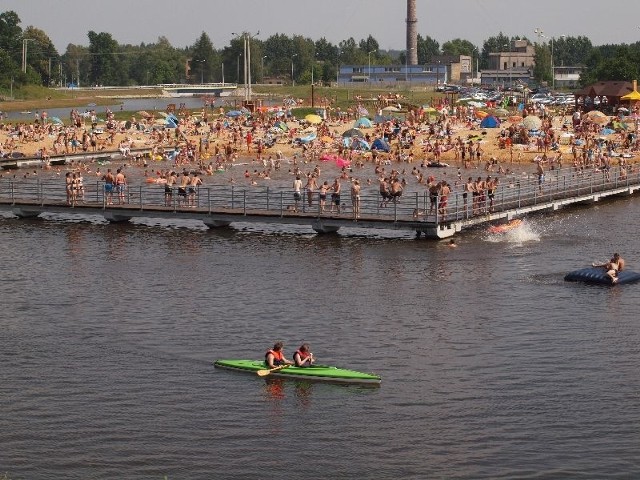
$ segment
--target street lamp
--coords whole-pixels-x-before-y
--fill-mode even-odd
[[[299,54],[295,53],[297,54],[293,54],[291,58],[291,74],[292,86],[295,86],[294,73],[294,58]]]
[[[269,57],[267,55],[263,55],[261,59],[261,78],[263,84],[264,82],[264,60]]]
[[[201,85],[204,84],[203,77],[204,64],[206,61],[206,59],[202,59],[200,60],[194,60],[199,63],[200,63],[201,77]]]
[[[340,64],[340,57],[342,53],[342,51],[340,50],[338,50],[337,55],[337,60],[336,79],[336,86],[338,86],[339,82]]]
[[[555,77],[554,54],[554,37],[547,37],[544,33],[542,29],[535,29],[534,32],[539,38],[548,38],[550,42],[551,52],[551,63],[552,85],[552,89],[555,89]],[[566,35],[561,35],[560,38],[566,38]]]
[[[35,39],[28,38],[24,38],[26,39],[23,39],[22,60],[22,69],[23,73],[26,73],[27,61],[27,54],[28,42],[31,41],[35,41]]]
[[[378,51],[374,49],[374,50],[368,52],[368,80],[370,87],[371,85],[371,54],[376,52]]]
[[[439,85],[439,76],[440,62],[441,64],[440,60],[437,61],[436,70],[436,90],[438,89]]]
[[[539,40],[540,42],[542,38],[547,38],[544,34],[543,30],[538,28],[534,29],[534,32],[537,36]]]
[[[241,58],[243,54],[242,53],[237,56],[237,82],[239,85],[240,81],[240,56]]]

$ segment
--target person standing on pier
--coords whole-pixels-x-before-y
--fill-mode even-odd
[[[353,180],[351,187],[351,198],[352,202],[353,218],[356,219],[360,218],[360,194],[361,188],[360,184],[358,180]]]
[[[298,210],[300,201],[302,197],[301,196],[302,182],[299,175],[297,175],[293,183],[294,195],[294,203],[295,201],[294,211],[297,212]]]
[[[173,200],[173,186],[177,182],[177,178],[175,172],[171,171],[171,172],[167,174],[166,182],[164,188],[165,206],[172,206]]]
[[[538,179],[539,191],[542,192],[542,187],[544,180],[544,168],[541,161],[539,160],[538,159],[537,164],[536,171]]]
[[[193,174],[190,180],[188,191],[188,195],[189,205],[191,208],[195,208],[196,206],[195,202],[198,188],[203,184],[202,180],[199,176],[197,172]]]
[[[106,203],[108,205],[113,205],[113,190],[115,181],[115,177],[112,173],[111,169],[107,169],[107,172],[102,178],[104,182],[104,187]]]
[[[307,193],[308,206],[312,208],[313,200],[313,195],[318,186],[315,175],[314,174],[310,174],[309,176],[308,174],[308,179],[306,185],[305,184],[305,189]]]
[[[190,178],[187,171],[183,171],[182,177],[180,179],[180,185],[178,189],[178,206],[180,206],[184,203],[185,205],[187,202],[187,187],[190,182]]]
[[[333,184],[331,188],[333,192],[331,196],[332,200],[331,211],[332,213],[334,210],[334,206],[337,207],[337,213],[340,214],[341,212],[341,201],[340,197],[341,191],[341,185],[338,177],[336,177]]]
[[[125,201],[125,191],[127,183],[125,174],[123,173],[121,168],[118,168],[115,179],[116,188],[118,195],[119,203],[124,205]]]

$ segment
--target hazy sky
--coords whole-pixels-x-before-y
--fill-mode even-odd
[[[22,28],[32,25],[46,31],[61,55],[69,43],[88,45],[87,31],[109,32],[118,43],[154,43],[159,36],[166,36],[174,47],[183,47],[193,44],[204,30],[217,49],[228,45],[233,32],[260,32],[259,38],[264,39],[275,33],[300,34],[315,40],[323,37],[335,44],[350,37],[358,41],[372,34],[382,49],[405,49],[406,2],[402,0],[134,0],[81,1],[77,0],[1,0],[0,11],[14,10],[20,18]],[[418,31],[423,37],[429,35],[441,44],[455,38],[467,39],[481,48],[483,41],[501,31],[507,36],[526,36],[535,40],[534,28],[542,29],[546,35],[557,37],[561,35],[588,36],[595,45],[610,43],[632,43],[640,40],[640,0],[437,0],[417,0]]]

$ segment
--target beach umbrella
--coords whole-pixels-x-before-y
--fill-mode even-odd
[[[373,125],[370,119],[366,118],[367,117],[362,117],[355,122],[354,125],[355,128],[371,128]]]
[[[323,120],[322,119],[319,115],[315,114],[309,114],[305,116],[305,120],[309,123],[314,124],[318,124],[322,123]]]
[[[148,118],[152,116],[152,115],[145,111],[138,111],[137,114],[143,117]]]
[[[365,108],[361,106],[360,105],[357,109],[357,112],[359,116],[364,117],[368,116],[369,114],[368,110]]]
[[[528,115],[530,116],[525,117],[522,122],[525,127],[529,130],[537,130],[541,127],[542,123],[542,121],[539,117],[532,115]]]
[[[161,112],[163,111],[159,112],[158,112],[161,116],[165,117],[165,118],[169,116],[169,114],[165,112]]]
[[[494,111],[494,115],[502,117],[505,117],[509,115],[509,111],[503,108],[499,108]]]
[[[587,118],[591,121],[598,124],[603,124],[608,123],[609,119],[609,117],[602,112],[597,110],[594,110],[587,113]]]
[[[402,111],[398,108],[390,105],[390,106],[385,107],[381,110],[384,112],[398,112]]]
[[[52,123],[61,124],[61,125],[63,124],[62,120],[58,117],[57,117],[53,116],[55,117],[50,117],[49,119]]]
[[[332,137],[328,136],[324,136],[320,138],[321,142],[327,143],[331,143],[335,140]]]
[[[360,137],[364,137],[364,135],[362,131],[356,128],[352,128],[348,130],[344,132],[343,131],[342,137],[345,138]]]
[[[234,118],[244,115],[243,114],[241,111],[237,110],[232,110],[226,113],[226,115],[227,117]]]
[[[478,110],[475,113],[476,118],[481,119],[483,119],[488,116],[488,113],[484,111]]]

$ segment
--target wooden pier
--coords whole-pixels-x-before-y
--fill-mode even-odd
[[[546,180],[539,186],[536,176],[503,178],[496,191],[492,209],[486,203],[474,211],[470,195],[466,204],[459,187],[449,196],[447,209],[442,213],[430,200],[426,191],[406,193],[397,201],[382,205],[380,195],[363,193],[360,200],[360,214],[356,219],[349,194],[341,194],[341,212],[332,207],[329,194],[323,212],[320,206],[317,191],[313,197],[310,206],[305,195],[296,207],[292,190],[283,188],[222,186],[200,187],[194,195],[181,195],[175,187],[168,196],[163,185],[149,184],[128,187],[121,196],[114,192],[111,198],[105,194],[103,183],[98,181],[85,185],[84,199],[67,200],[64,181],[12,180],[0,179],[0,210],[8,211],[20,218],[35,217],[45,212],[84,215],[100,215],[110,222],[124,222],[134,218],[195,219],[212,228],[225,227],[237,222],[247,222],[267,224],[291,224],[308,226],[318,233],[334,232],[347,227],[400,230],[413,230],[419,235],[437,239],[450,237],[465,229],[483,224],[498,223],[544,211],[554,211],[574,205],[595,203],[608,198],[634,195],[640,188],[640,172],[635,171],[623,176],[616,167],[608,173],[592,170],[580,174],[568,170],[547,172]]]

